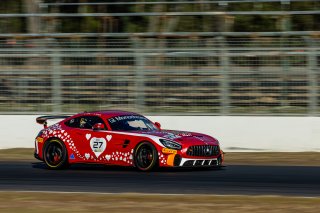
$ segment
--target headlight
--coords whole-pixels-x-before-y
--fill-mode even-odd
[[[180,150],[182,147],[179,143],[172,141],[164,139],[159,139],[162,144],[166,147],[171,149]]]

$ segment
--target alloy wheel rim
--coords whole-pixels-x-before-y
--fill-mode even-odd
[[[49,165],[55,166],[62,162],[62,148],[59,144],[55,143],[52,143],[48,146],[46,154],[46,159]]]
[[[137,161],[139,167],[142,168],[148,168],[152,163],[154,158],[152,149],[148,146],[144,145],[138,150]]]

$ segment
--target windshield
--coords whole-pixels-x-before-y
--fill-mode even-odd
[[[147,130],[157,130],[157,127],[150,121],[146,118],[142,116],[134,115],[127,115],[123,116],[118,116],[107,119],[110,125],[112,130],[119,131],[128,131]]]

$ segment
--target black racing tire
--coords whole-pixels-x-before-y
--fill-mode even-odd
[[[134,163],[135,167],[139,169],[141,171],[149,171],[153,170],[158,167],[158,152],[155,147],[154,145],[149,142],[142,142],[137,145],[134,151]]]
[[[66,168],[68,165],[68,155],[67,150],[64,144],[61,140],[57,139],[49,139],[45,144],[43,150],[43,158],[47,168],[52,169],[56,169],[54,170]]]

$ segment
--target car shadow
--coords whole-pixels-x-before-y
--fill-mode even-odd
[[[137,170],[137,169],[133,167],[119,166],[110,165],[92,164],[73,164],[63,170],[80,171],[121,171],[125,172],[128,171],[141,173],[145,173],[145,172]],[[160,167],[162,168],[157,168],[149,172],[157,173],[158,172],[164,173],[167,172],[183,172],[202,171],[220,171],[225,169],[225,167],[216,168],[206,167],[193,168],[189,167],[176,167],[172,168],[168,167]],[[36,169],[40,169],[49,170],[43,162],[34,162],[33,164],[32,162],[32,167]]]

